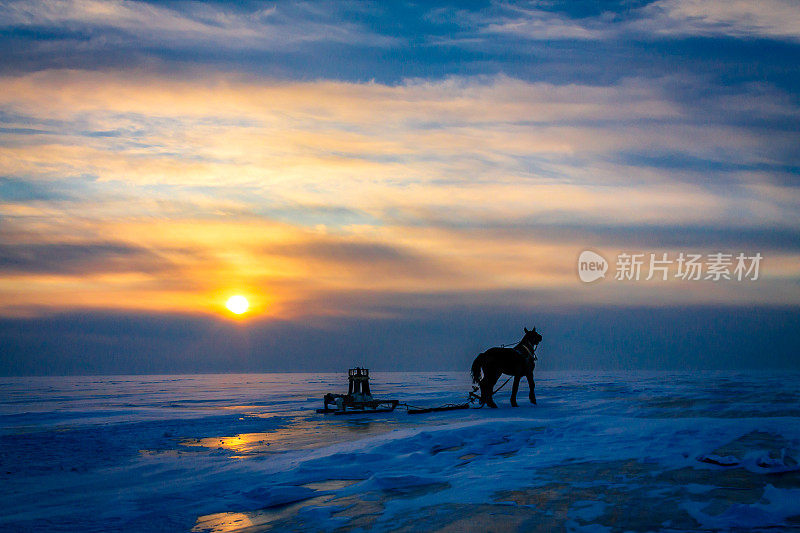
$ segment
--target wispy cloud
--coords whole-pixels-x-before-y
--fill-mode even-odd
[[[334,4],[292,4],[284,3],[234,7],[230,4],[182,3],[179,9],[163,4],[129,0],[18,0],[0,4],[0,26],[7,28],[57,29],[62,32],[67,31],[88,33],[95,49],[123,43],[142,45],[147,44],[185,49],[198,46],[246,49],[272,49],[290,47],[303,42],[331,42],[385,45],[391,42],[390,38],[377,35],[352,22],[334,19]]]
[[[137,246],[106,242],[82,244],[64,242],[51,244],[0,244],[0,272],[5,275],[25,273],[29,274],[88,275],[100,272],[138,272],[153,274],[170,269],[170,263],[150,251]]]
[[[511,35],[530,40],[575,40],[648,39],[672,36],[726,36],[738,38],[760,38],[797,41],[800,37],[800,17],[796,3],[791,0],[768,0],[756,2],[741,0],[722,2],[711,0],[658,0],[635,9],[615,10],[616,6],[608,4],[605,12],[583,16],[569,16],[561,10],[553,10],[553,3],[527,2],[523,3],[503,2],[494,4],[498,11],[489,21],[476,16],[470,17],[473,21],[482,20],[483,24],[476,24],[482,33]]]
[[[533,40],[592,40],[604,38],[609,35],[608,28],[602,21],[589,18],[581,20],[572,19],[562,14],[548,11],[540,8],[534,3],[521,5],[509,3],[499,3],[498,7],[505,13],[492,22],[481,25],[481,32],[491,34],[506,34]]]
[[[701,35],[705,36],[724,35],[735,37],[753,37],[794,40],[800,40],[800,11],[796,2],[789,0],[762,0],[757,2],[742,0],[719,2],[712,0],[658,0],[642,9],[643,17],[634,26],[661,35]]]

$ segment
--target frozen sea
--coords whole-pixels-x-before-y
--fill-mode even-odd
[[[800,373],[603,373],[537,372],[537,407],[527,403],[527,383],[520,384],[520,408],[509,407],[510,383],[496,395],[500,407],[411,415],[400,409],[392,413],[342,416],[315,414],[325,392],[345,392],[347,374],[274,374],[0,378],[1,531],[450,531],[641,531],[800,530]],[[470,385],[467,373],[372,373],[373,395],[424,407],[465,400]]]

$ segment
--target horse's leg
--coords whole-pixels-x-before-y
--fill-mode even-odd
[[[521,378],[521,376],[514,376],[513,386],[512,387],[511,402],[510,402],[513,407],[517,407],[518,405],[516,401],[516,398]]]
[[[531,371],[527,373],[527,379],[529,386],[530,391],[529,396],[531,403],[536,404],[535,387],[535,383],[533,377],[533,372]]]
[[[493,400],[493,388],[499,378],[497,370],[493,368],[488,369],[484,367],[484,378],[481,382],[481,399],[491,408],[497,408],[496,404]]]
[[[492,390],[494,385],[492,378],[487,377],[482,380],[480,385],[481,389],[481,401],[487,405],[492,408],[497,408],[496,404],[493,400],[493,394]]]
[[[483,378],[479,381],[480,391],[480,401],[481,405],[486,404],[491,397],[491,389],[486,386],[490,378],[484,373]],[[487,388],[490,390],[487,392]]]

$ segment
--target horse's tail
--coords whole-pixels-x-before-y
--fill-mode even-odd
[[[475,359],[471,367],[471,376],[474,383],[479,383],[481,376],[481,368],[483,360],[484,353],[480,353]]]

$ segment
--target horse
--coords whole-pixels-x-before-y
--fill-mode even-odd
[[[516,397],[522,375],[526,376],[530,390],[529,397],[531,403],[536,404],[535,385],[533,378],[533,372],[535,365],[535,348],[543,340],[535,327],[531,330],[524,328],[525,333],[521,341],[514,347],[494,347],[478,355],[472,363],[471,374],[473,382],[480,386],[480,399],[481,405],[486,404],[492,408],[498,408],[492,398],[494,386],[503,373],[514,377],[511,399],[511,406],[517,407]]]

